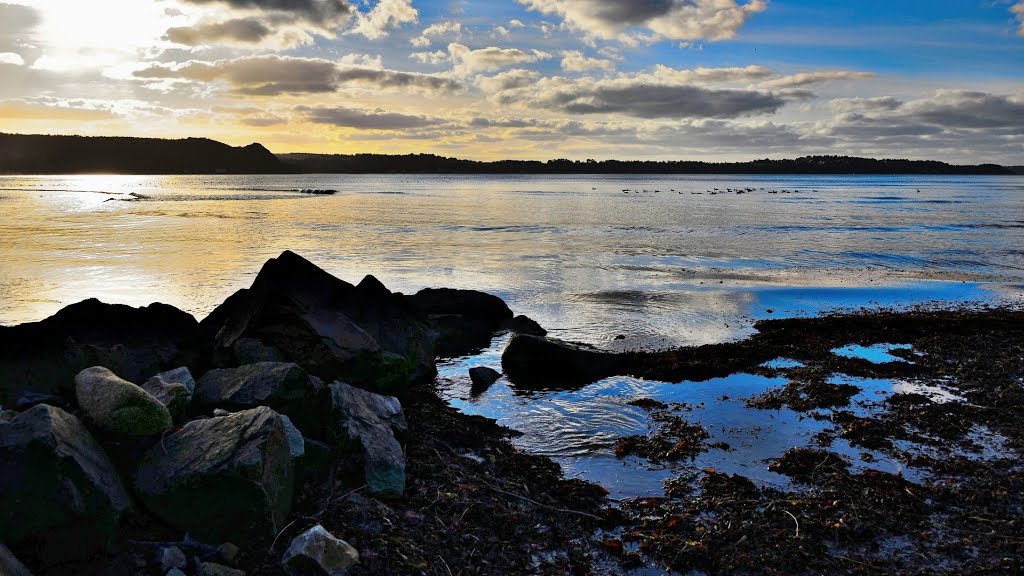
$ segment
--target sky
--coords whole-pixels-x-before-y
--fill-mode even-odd
[[[274,152],[371,153],[429,153],[475,159],[682,159],[730,161],[826,154],[942,160],[955,163],[1024,164],[1024,0],[435,0],[0,0],[0,132],[161,137],[208,137],[238,146],[258,141]]]

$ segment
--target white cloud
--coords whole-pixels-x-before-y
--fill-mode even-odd
[[[1017,30],[1017,35],[1024,36],[1024,1],[1015,4],[1010,7],[1010,11],[1014,14],[1016,19],[1019,23],[1019,26]]]
[[[802,73],[784,76],[761,83],[761,87],[772,89],[782,89],[803,87],[816,84],[833,81],[867,79],[875,76],[875,74],[867,72],[843,70],[827,70]]]
[[[507,90],[522,88],[531,85],[540,78],[540,74],[534,71],[522,69],[513,69],[491,76],[485,76],[481,75],[476,77],[475,82],[485,93],[493,94]]]
[[[357,14],[354,27],[345,33],[358,34],[372,40],[380,39],[388,36],[390,29],[399,27],[404,24],[410,24],[419,22],[419,11],[412,6],[412,0],[378,0],[377,4],[368,12]]]
[[[568,72],[584,72],[590,70],[603,70],[609,72],[614,70],[616,66],[612,60],[604,59],[599,59],[585,56],[581,51],[575,50],[567,50],[562,53],[561,68]]]
[[[439,39],[457,39],[461,37],[463,26],[461,22],[451,20],[433,24],[424,29],[419,36],[409,41],[414,47],[421,48],[426,48]]]
[[[0,64],[9,64],[13,65],[22,66],[25,64],[23,57],[19,54],[11,52],[0,52]]]
[[[493,70],[517,64],[532,63],[552,58],[552,54],[538,50],[525,50],[517,48],[508,48],[490,47],[473,50],[463,44],[453,43],[448,46],[449,58],[454,65],[453,70],[457,75],[468,75],[478,72]]]
[[[733,0],[665,0],[647,1],[625,0],[516,0],[531,10],[550,15],[557,15],[572,29],[593,37],[631,42],[651,42],[663,39],[679,41],[708,40],[725,40],[733,37],[751,15],[764,10],[768,4],[763,0],[749,0],[742,5]],[[650,34],[636,34],[636,29],[647,29]]]
[[[513,19],[508,22],[508,27],[511,28],[521,28],[525,27],[525,25],[521,20],[515,19]]]

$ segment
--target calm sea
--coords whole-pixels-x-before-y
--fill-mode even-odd
[[[90,176],[0,177],[0,324],[41,320],[63,306],[88,297],[136,305],[162,300],[202,317],[235,290],[248,286],[264,261],[290,248],[350,283],[372,273],[393,289],[409,293],[428,286],[475,288],[495,293],[561,336],[615,348],[718,341],[747,333],[752,319],[788,315],[804,315],[838,307],[906,305],[926,301],[981,301],[1019,297],[1024,279],[1024,177],[801,176],[457,176],[305,175],[301,176]],[[298,189],[337,189],[335,196],[316,196],[299,193]],[[726,189],[754,189],[739,195]]]

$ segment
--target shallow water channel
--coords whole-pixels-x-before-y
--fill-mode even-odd
[[[520,391],[504,377],[478,396],[472,393],[468,370],[475,366],[486,366],[501,371],[501,354],[510,336],[502,334],[481,354],[439,362],[438,390],[451,405],[465,413],[486,416],[523,434],[512,441],[528,453],[548,456],[561,465],[565,475],[593,481],[608,489],[613,500],[664,495],[664,481],[709,469],[747,477],[758,484],[788,489],[790,478],[768,470],[770,461],[793,447],[820,447],[816,437],[833,426],[829,419],[830,409],[799,412],[787,408],[768,410],[748,407],[744,400],[787,384],[784,370],[801,366],[799,362],[781,357],[763,365],[775,373],[771,376],[740,373],[704,381],[663,382],[626,377],[610,377],[576,389]],[[628,403],[640,399],[651,399],[671,405],[673,412],[689,423],[702,425],[710,435],[707,445],[717,445],[689,460],[656,463],[636,456],[616,457],[615,444],[622,437],[653,432],[655,425],[647,411]],[[830,377],[828,383],[855,385],[863,390],[844,408],[864,417],[881,410],[881,402],[894,392],[925,394],[937,402],[962,400],[939,383],[923,383],[893,379],[864,379],[837,373]],[[849,458],[853,469],[872,469],[901,474],[913,483],[923,481],[926,473],[897,462],[884,453],[853,446],[837,437],[826,449]],[[909,350],[907,345],[881,343],[873,346],[848,346],[832,352],[877,362],[908,361],[889,354],[896,350]],[[969,437],[981,448],[977,454],[963,454],[973,458],[990,458],[1000,453],[1001,439],[987,430],[974,430]],[[935,448],[899,443],[902,450],[926,452]]]

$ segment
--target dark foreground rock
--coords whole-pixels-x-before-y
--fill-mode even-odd
[[[195,392],[195,401],[207,407],[239,410],[264,406],[268,406],[281,413],[287,414],[306,435],[319,438],[325,433],[329,412],[326,402],[326,388],[320,379],[307,373],[303,368],[293,363],[261,362],[232,369],[214,369],[202,376]]]
[[[105,452],[78,419],[58,408],[39,404],[6,423],[0,423],[0,540],[44,565],[89,557],[108,548],[115,542],[122,516],[131,509],[131,502]]]
[[[485,391],[495,382],[501,377],[501,374],[497,371],[488,367],[474,367],[469,369],[469,374],[472,384],[472,394],[480,394]]]
[[[550,388],[571,387],[589,383],[604,378],[619,374],[626,368],[623,355],[606,352],[585,346],[544,337],[518,334],[513,336],[502,355],[502,368],[515,385],[525,388]]]
[[[70,398],[74,376],[83,369],[94,366],[103,366],[131,382],[142,382],[157,373],[183,366],[193,367],[202,364],[206,345],[200,334],[198,322],[190,315],[165,304],[154,304],[141,308],[107,304],[91,299],[64,308],[51,317],[39,322],[10,327],[0,326],[0,405],[9,406],[25,391],[60,394]]]
[[[294,538],[282,558],[282,565],[288,576],[344,576],[350,567],[359,562],[359,552],[346,542],[335,537],[322,526],[317,524]]]
[[[399,498],[405,489],[405,454],[396,436],[406,433],[407,427],[401,405],[397,398],[375,394],[340,382],[336,382],[330,385],[336,440],[343,450],[361,455],[363,461],[365,483],[372,494],[387,498]]]
[[[31,572],[23,565],[3,543],[0,543],[0,574],[7,576],[32,576]]]
[[[261,540],[272,536],[282,528],[291,506],[293,491],[293,467],[284,423],[280,415],[269,408],[262,407],[220,417],[193,421],[163,438],[145,453],[135,475],[135,488],[144,506],[169,524],[205,541],[216,542],[246,538]]]
[[[371,275],[355,286],[334,277],[294,253],[287,251],[265,264],[250,289],[237,292],[202,322],[202,329],[220,351],[232,350],[240,339],[249,338],[260,342],[326,380],[343,377],[359,385],[384,390],[404,387],[409,382],[435,373],[433,347],[424,318],[398,294],[391,293]],[[379,367],[387,367],[391,372],[381,375]],[[367,379],[367,372],[374,372],[375,379]]]
[[[75,393],[78,403],[91,423],[98,428],[113,435],[133,437],[141,437],[159,434],[172,428],[173,422],[167,407],[141,387],[122,379],[106,368],[102,367],[93,367],[84,370],[75,376]]]
[[[177,420],[185,414],[191,402],[196,387],[196,383],[188,367],[181,367],[176,369],[158,374],[146,381],[141,387],[167,407],[173,419]]]
[[[478,291],[441,288],[429,288],[407,297],[410,303],[429,319],[434,334],[437,353],[439,357],[453,357],[471,354],[489,346],[495,332],[506,330],[543,336],[547,333],[534,321],[525,316],[514,317],[512,312],[503,300],[496,296]]]

